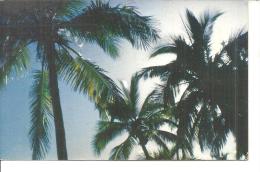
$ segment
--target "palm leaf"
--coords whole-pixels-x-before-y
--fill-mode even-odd
[[[29,133],[31,142],[31,147],[33,151],[32,158],[35,159],[43,159],[48,151],[50,146],[50,142],[49,138],[50,134],[49,130],[50,126],[50,117],[52,117],[51,99],[48,87],[49,82],[48,81],[48,72],[44,71],[35,71],[34,76],[34,80],[35,80],[30,93],[31,101],[31,122],[32,125]]]
[[[172,53],[176,53],[177,48],[176,47],[174,44],[171,44],[167,45],[163,45],[156,48],[155,47],[155,51],[150,55],[150,57],[154,57],[161,54]]]
[[[82,14],[74,18],[70,21],[63,24],[73,35],[83,39],[97,42],[104,50],[114,56],[118,56],[117,47],[118,49],[117,43],[122,38],[126,39],[131,42],[133,46],[138,48],[141,47],[145,48],[149,47],[150,43],[158,38],[157,32],[154,28],[151,17],[140,16],[138,11],[134,7],[126,6],[119,6],[111,7],[109,3],[103,2],[99,0],[94,1],[96,2],[91,1],[89,6],[85,10]]]
[[[131,106],[133,110],[133,112],[135,112],[134,116],[135,115],[136,117],[138,113],[138,109],[137,105],[138,107],[139,95],[138,84],[139,78],[137,74],[136,74],[132,76],[131,81],[129,93],[130,103],[131,101]]]
[[[144,68],[140,71],[138,73],[139,77],[143,77],[145,79],[154,77],[158,77],[162,78],[162,79],[167,77],[170,71],[171,67],[171,65],[169,64],[165,65],[159,66],[152,66]]]
[[[26,46],[23,45],[25,44],[21,44],[21,45],[14,49],[12,53],[11,57],[7,58],[3,65],[0,69],[0,88],[7,84],[8,78],[12,76],[18,76],[27,69],[28,69],[30,61],[29,58],[28,50]]]
[[[59,68],[59,73],[62,78],[73,87],[75,91],[78,91],[88,95],[91,100],[93,100],[100,111],[103,111],[105,107],[104,107],[106,103],[116,99],[121,99],[119,88],[116,85],[105,73],[105,71],[96,65],[87,60],[80,57],[73,58],[68,50],[64,49],[59,53],[60,59],[60,63],[58,64]]]
[[[100,155],[101,151],[104,150],[104,149],[109,142],[113,140],[113,139],[119,135],[126,129],[126,125],[125,124],[120,122],[104,121],[99,121],[98,124],[98,131],[94,138],[93,142],[92,143],[94,150],[96,154]]]
[[[111,155],[109,159],[112,160],[127,160],[129,157],[133,148],[137,143],[137,141],[131,136],[129,136],[124,142],[117,146],[113,148],[112,152],[111,150]]]

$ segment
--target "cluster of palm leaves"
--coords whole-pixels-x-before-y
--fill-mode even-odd
[[[205,11],[200,18],[196,18],[192,11],[186,10],[187,23],[183,23],[187,33],[187,37],[181,36],[176,36],[172,38],[172,42],[160,46],[152,53],[151,57],[166,53],[172,53],[176,55],[176,59],[170,63],[162,66],[154,66],[145,68],[138,73],[138,77],[150,78],[155,77],[160,77],[163,83],[152,93],[147,98],[143,105],[147,107],[146,103],[151,102],[149,109],[150,117],[157,117],[158,111],[162,108],[159,117],[161,117],[160,126],[150,118],[148,124],[144,118],[140,127],[136,127],[136,134],[143,132],[142,137],[146,137],[145,142],[137,136],[133,135],[132,129],[127,126],[140,119],[140,113],[147,109],[140,108],[137,112],[127,110],[127,103],[131,97],[134,83],[132,78],[129,94],[123,86],[123,92],[128,101],[114,102],[116,110],[107,108],[112,118],[110,119],[111,125],[110,127],[101,125],[95,138],[94,144],[98,149],[99,141],[105,133],[109,133],[110,138],[104,139],[108,141],[120,134],[121,130],[127,131],[129,138],[118,146],[113,149],[111,158],[117,159],[116,154],[122,159],[128,157],[129,151],[128,149],[132,150],[133,145],[138,143],[143,149],[145,155],[145,159],[181,159],[190,160],[194,158],[193,146],[195,142],[199,144],[202,152],[207,149],[211,151],[212,158],[219,159],[226,159],[227,155],[223,154],[222,149],[226,143],[228,134],[232,132],[236,139],[236,155],[238,160],[243,155],[247,158],[248,148],[248,106],[247,102],[248,92],[248,87],[247,82],[248,76],[248,33],[242,30],[231,36],[227,42],[223,42],[221,50],[217,53],[213,55],[211,44],[211,39],[214,23],[222,13],[217,11],[213,12]],[[163,136],[160,142],[154,139],[151,135],[146,133],[156,133],[154,127],[161,131],[161,126],[166,125],[177,128],[177,132],[167,132],[167,137]],[[150,154],[143,148],[143,144],[148,141],[155,141],[160,149]],[[137,115],[134,121],[129,121],[129,116],[125,122],[121,118],[129,113]],[[114,129],[120,132],[117,133],[111,128],[115,120],[122,124],[122,128]],[[173,143],[171,147],[166,146],[168,141]],[[128,140],[132,137],[136,139]]]
[[[75,38],[88,42],[98,44],[102,49],[113,57],[117,57],[119,43],[121,39],[126,39],[135,47],[142,48],[146,48],[159,37],[150,17],[141,16],[135,8],[130,6],[119,6],[112,7],[109,3],[98,0],[94,1],[68,0],[60,0],[54,1],[50,0],[42,1],[33,0],[17,1],[6,1],[0,2],[0,36],[1,48],[0,55],[1,63],[0,82],[1,86],[5,85],[8,76],[21,73],[23,71],[28,69],[30,60],[28,49],[31,46],[36,52],[35,60],[40,63],[40,69],[34,71],[34,82],[32,87],[31,98],[32,126],[29,134],[30,134],[33,153],[33,159],[39,159],[44,158],[49,148],[49,121],[54,119],[57,148],[58,159],[68,159],[67,152],[64,126],[58,86],[58,78],[59,78],[71,85],[75,90],[88,95],[102,112],[102,103],[117,96],[118,88],[106,74],[104,70],[100,68],[83,57],[74,49],[73,45]]]
[[[175,116],[178,122],[177,136],[178,136],[177,142],[173,152],[178,157],[179,152],[184,158],[186,154],[193,155],[192,149],[192,142],[195,141],[199,143],[201,150],[210,149],[213,155],[219,155],[221,150],[226,142],[228,133],[232,132],[236,138],[237,150],[237,158],[247,154],[248,150],[248,106],[247,102],[248,92],[248,41],[248,33],[242,30],[231,36],[227,42],[223,42],[221,50],[215,54],[212,53],[211,43],[211,38],[213,31],[213,24],[222,13],[220,12],[211,12],[207,11],[203,13],[200,18],[196,18],[192,12],[188,10],[186,12],[187,21],[184,25],[187,35],[186,39],[182,36],[173,37],[171,43],[156,48],[151,57],[166,53],[173,53],[178,58],[170,63],[162,66],[156,66],[145,68],[139,74],[145,78],[159,76],[164,83],[160,88],[161,92],[160,96],[162,97],[166,106],[175,106]],[[181,94],[181,98],[177,100],[175,99],[177,94]]]
[[[152,18],[148,16],[141,16],[134,7],[120,5],[112,7],[109,3],[100,0],[92,1],[74,0],[40,1],[26,0],[21,3],[14,0],[0,2],[0,87],[5,86],[8,77],[19,74],[29,69],[32,58],[39,63],[37,70],[33,71],[34,82],[30,93],[31,101],[31,128],[29,132],[33,154],[32,159],[43,159],[48,152],[50,145],[49,135],[50,121],[54,119],[58,159],[68,159],[63,118],[59,94],[58,79],[66,82],[76,91],[87,95],[95,104],[100,113],[97,132],[93,141],[93,147],[98,156],[111,141],[125,133],[127,137],[123,142],[112,149],[110,159],[117,160],[128,159],[136,146],[140,146],[146,159],[193,159],[193,143],[198,142],[202,150],[210,149],[213,157],[220,157],[222,149],[226,142],[228,133],[232,132],[236,138],[237,148],[237,158],[247,154],[248,150],[247,87],[248,57],[247,32],[241,31],[231,37],[217,54],[213,54],[211,50],[211,38],[213,31],[213,25],[222,12],[205,12],[200,18],[196,18],[191,11],[186,10],[187,23],[183,23],[188,36],[174,36],[171,43],[157,47],[151,57],[166,53],[176,54],[177,59],[163,66],[154,66],[146,68],[132,76],[130,88],[121,83],[121,87],[117,86],[108,76],[104,70],[80,55],[75,48],[75,38],[91,43],[96,43],[113,58],[117,58],[120,40],[125,39],[131,43],[133,47],[146,49],[159,38],[158,31],[155,27]],[[145,78],[160,77],[163,83],[148,95],[141,104],[138,86],[141,77]],[[146,145],[150,142],[155,143],[159,149],[152,153]],[[31,54],[32,49],[36,52],[33,58]],[[180,94],[181,98],[177,98]]]
[[[171,118],[171,113],[165,108],[162,102],[155,101],[156,97],[156,91],[152,91],[146,98],[142,104],[141,108],[139,109],[140,100],[140,96],[138,87],[139,79],[140,79],[137,74],[132,76],[130,88],[129,89],[121,82],[122,92],[123,92],[121,98],[118,100],[113,101],[107,104],[106,111],[109,115],[107,118],[104,118],[98,122],[98,132],[95,136],[93,143],[94,150],[98,155],[105,148],[107,144],[120,135],[125,132],[128,136],[122,143],[112,149],[110,159],[115,160],[124,160],[128,159],[135,145],[139,145],[142,149],[146,159],[149,160],[154,159],[149,153],[146,146],[149,141],[153,141],[157,144],[163,149],[169,151],[168,149],[167,142],[173,142],[177,137],[174,133],[167,131],[161,129],[162,126],[167,124],[173,128],[177,126],[176,125]]]

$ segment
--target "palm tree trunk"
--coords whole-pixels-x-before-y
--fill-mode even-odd
[[[145,155],[147,160],[151,160],[151,158],[149,154],[147,149],[146,148],[144,144],[141,144],[142,149]]]
[[[52,99],[52,104],[54,116],[55,129],[57,150],[58,160],[66,160],[68,159],[67,154],[66,142],[65,135],[65,130],[63,120],[61,105],[58,85],[57,70],[56,68],[55,59],[57,56],[54,43],[48,43],[46,46],[46,52],[48,65],[49,75],[49,86],[50,92]]]

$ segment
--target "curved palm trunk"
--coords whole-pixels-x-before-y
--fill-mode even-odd
[[[66,160],[68,159],[67,154],[66,142],[65,135],[65,131],[62,114],[62,110],[61,108],[59,91],[58,84],[57,71],[55,63],[55,58],[57,55],[55,48],[55,45],[52,43],[48,43],[46,46],[46,52],[48,65],[49,75],[49,86],[50,92],[52,99],[52,104],[54,116],[55,130],[56,138],[56,142],[58,159],[61,160]]]
[[[147,149],[146,148],[144,144],[141,144],[142,149],[145,155],[147,160],[151,160],[151,158],[149,154]]]

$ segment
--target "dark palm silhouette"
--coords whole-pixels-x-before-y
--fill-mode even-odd
[[[50,0],[43,1],[31,0],[15,1],[12,0],[0,2],[0,40],[1,44],[0,57],[0,84],[3,86],[7,77],[16,73],[20,73],[28,68],[29,62],[28,46],[36,51],[36,55],[35,59],[40,63],[41,69],[35,72],[34,77],[35,81],[33,85],[31,94],[32,98],[31,108],[32,116],[32,126],[30,132],[31,141],[33,153],[33,159],[43,159],[48,150],[49,146],[49,119],[53,116],[55,127],[58,159],[68,159],[67,152],[64,126],[58,84],[58,76],[69,84],[77,91],[87,94],[96,104],[102,111],[102,101],[104,102],[117,94],[117,88],[110,79],[106,76],[104,71],[94,64],[82,57],[77,51],[73,49],[73,40],[76,38],[91,43],[97,43],[102,49],[113,57],[118,57],[118,47],[120,39],[127,39],[134,47],[141,48],[147,48],[151,42],[156,40],[158,37],[157,33],[152,24],[151,18],[146,16],[141,16],[137,10],[133,7],[119,5],[112,7],[107,3],[100,0],[92,1],[70,0],[58,0],[54,1]]]
[[[181,36],[173,37],[171,43],[156,48],[151,57],[166,53],[171,53],[176,54],[177,59],[168,64],[161,66],[154,66],[143,69],[140,73],[140,76],[149,77],[159,76],[165,83],[161,89],[161,95],[163,98],[166,106],[174,106],[176,110],[175,116],[178,122],[178,128],[177,133],[178,139],[173,153],[178,154],[182,149],[182,155],[188,154],[192,155],[192,143],[194,139],[198,141],[202,150],[209,148],[214,154],[218,154],[225,143],[227,138],[227,134],[231,131],[236,136],[237,150],[237,158],[248,152],[248,106],[247,102],[248,92],[248,75],[248,33],[241,31],[231,36],[228,42],[223,42],[221,50],[216,54],[212,54],[211,39],[214,23],[222,13],[206,11],[200,18],[196,18],[192,12],[188,10],[186,12],[187,21],[184,25],[187,35],[186,39]],[[180,100],[175,100],[177,94],[181,94]]]
[[[107,108],[106,113],[110,116],[106,118],[103,114],[103,119],[99,121],[97,134],[95,136],[93,142],[93,147],[95,151],[98,155],[105,149],[106,145],[117,137],[122,135],[123,132],[127,133],[127,137],[122,143],[112,149],[110,159],[115,160],[125,160],[129,158],[129,156],[135,145],[140,145],[144,153],[146,159],[149,160],[153,159],[147,150],[146,145],[149,141],[153,141],[164,150],[168,150],[166,143],[168,142],[172,142],[176,139],[176,135],[170,132],[161,129],[161,127],[166,124],[172,127],[176,127],[176,125],[171,119],[168,114],[169,114],[164,108],[163,103],[158,102],[155,98],[156,91],[151,92],[146,98],[139,109],[139,101],[140,97],[138,87],[138,82],[139,78],[135,74],[131,80],[130,89],[127,89],[122,83],[122,90],[123,94],[120,100],[118,99],[111,103],[107,104]]]

